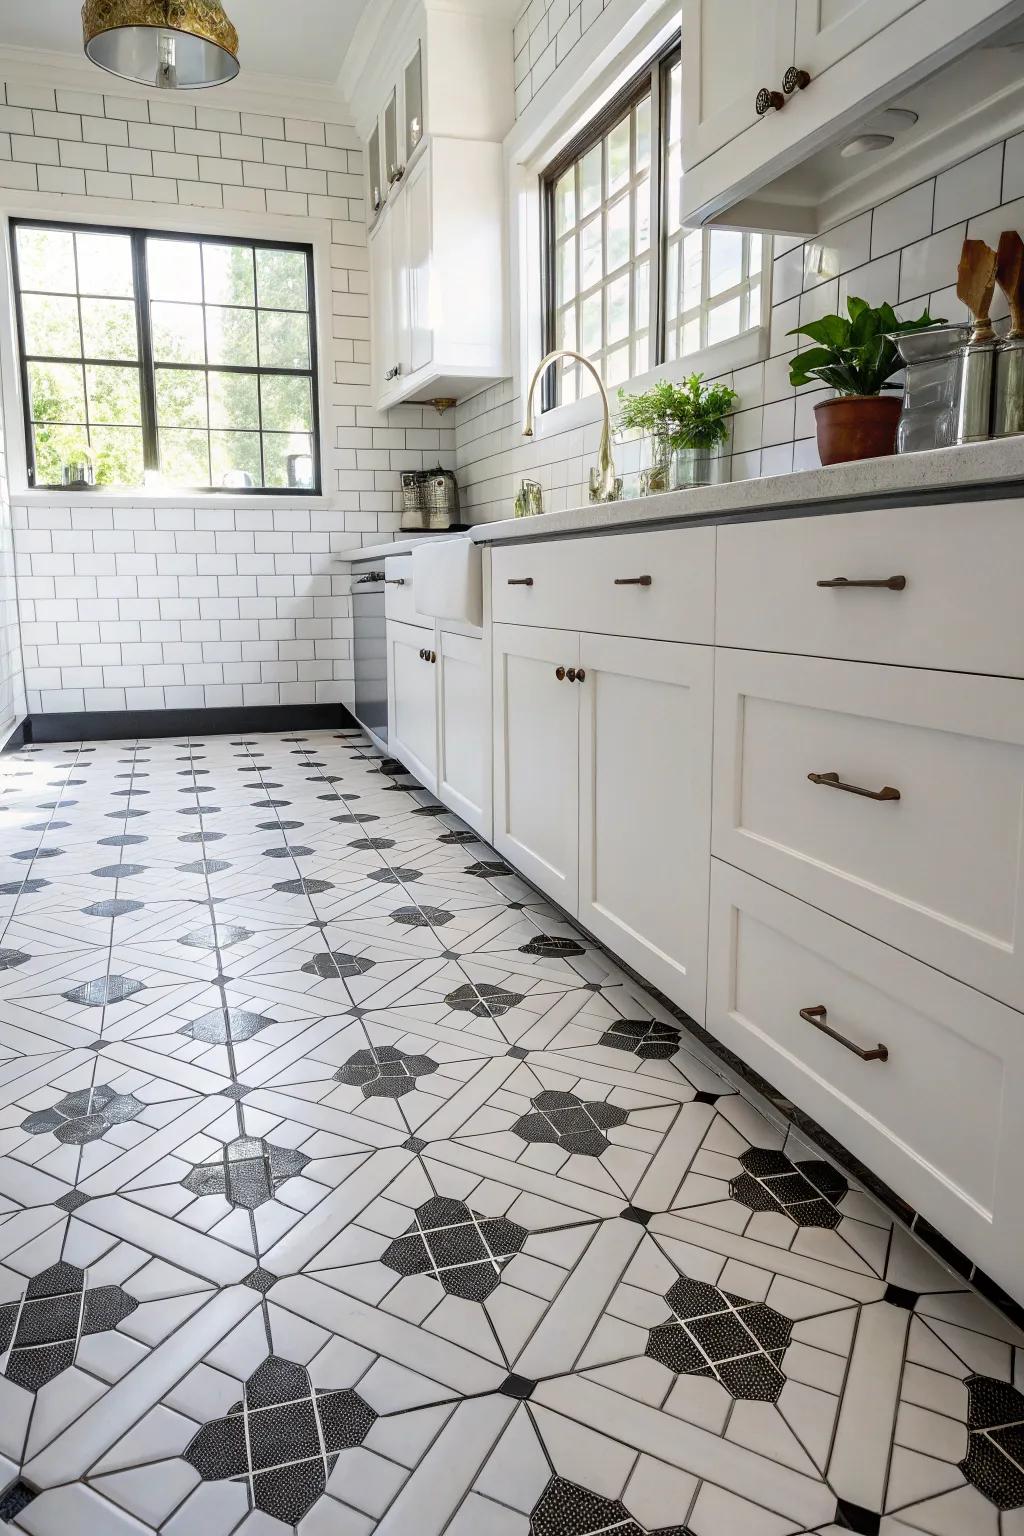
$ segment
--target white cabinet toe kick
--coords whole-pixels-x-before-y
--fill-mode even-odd
[[[947,1261],[994,1297],[1024,1300],[1024,906],[1024,608],[1017,596],[1024,559],[1024,501],[1006,499],[631,533],[484,547],[484,626],[474,630],[418,617],[411,588],[389,588],[388,657],[390,749],[526,878],[763,1085],[779,1108],[801,1114]]]

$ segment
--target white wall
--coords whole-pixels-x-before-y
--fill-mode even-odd
[[[358,136],[340,109],[308,107],[309,115],[227,109],[176,97],[101,93],[103,77],[94,70],[89,91],[45,84],[38,72],[0,83],[0,213],[127,223],[317,241],[320,350],[326,375],[321,401],[324,496],[319,498],[197,498],[183,503],[141,495],[91,496],[84,500],[11,489],[29,709],[34,712],[348,702],[352,701],[351,626],[348,577],[335,564],[338,554],[391,535],[399,524],[399,470],[454,461],[454,427],[429,408],[408,407],[381,417],[370,408],[368,286],[362,159]],[[14,420],[13,458],[23,459],[20,421]]]
[[[2,389],[0,389],[0,747],[25,716],[26,704],[15,580],[12,518],[7,476],[6,442],[2,406]],[[0,383],[3,375],[4,362],[0,358]]]

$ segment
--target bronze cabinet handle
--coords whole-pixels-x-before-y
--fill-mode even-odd
[[[894,591],[904,591],[907,585],[907,579],[902,574],[883,579],[853,579],[842,577],[820,580],[815,584],[820,588],[865,588],[886,589]]]
[[[576,673],[575,681],[581,684],[585,681],[586,675],[585,669],[579,668]]]
[[[642,576],[630,578],[616,578],[613,583],[618,586],[628,586],[651,587],[653,578],[649,575],[642,575]]]
[[[811,76],[806,70],[800,69],[795,66],[791,66],[787,69],[783,79],[783,91],[787,96],[791,95],[796,91],[806,89],[811,82]]]
[[[574,683],[577,679],[577,670],[573,667],[569,667],[566,671],[565,675],[567,680]]]
[[[404,578],[385,578],[385,585],[403,586],[407,583]]]
[[[558,681],[562,681],[566,679],[566,670],[562,665],[555,668],[555,676]]]
[[[532,576],[523,578],[511,578],[507,580],[507,584],[511,586],[521,586],[532,587],[534,583]]]
[[[431,664],[436,664],[437,660],[437,652],[432,650],[427,653],[427,658]]]
[[[421,648],[419,651],[419,659],[423,660],[427,660],[427,653],[425,649]]]
[[[823,1005],[816,1005],[798,1010],[800,1018],[831,1038],[865,1062],[877,1060],[887,1062],[889,1054],[887,1048],[882,1042],[872,1049],[866,1050],[830,1027],[827,1022],[827,1008]]]
[[[780,92],[762,88],[758,93],[755,99],[755,110],[758,117],[763,117],[772,109],[779,111],[785,107],[787,98]]]
[[[834,772],[818,773],[808,773],[809,781],[817,785],[839,790],[876,801],[899,801],[901,797],[900,791],[892,786],[884,786],[881,790],[875,791],[841,781],[838,774]]]

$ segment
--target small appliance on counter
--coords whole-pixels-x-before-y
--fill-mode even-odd
[[[950,446],[956,442],[963,352],[971,333],[971,327],[967,323],[933,326],[917,331],[897,333],[890,336],[905,366],[902,409],[897,431],[897,452],[903,454]]]
[[[455,473],[440,466],[430,470],[401,472],[403,507],[401,532],[436,532],[461,529],[459,488]]]

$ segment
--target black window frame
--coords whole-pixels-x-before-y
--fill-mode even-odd
[[[652,184],[650,250],[651,313],[648,369],[664,364],[666,345],[664,284],[668,187],[665,182],[669,74],[681,57],[682,31],[675,33],[642,68],[607,103],[541,172],[542,340],[544,354],[556,349],[556,248],[555,191],[558,180],[631,112],[649,94],[651,98],[651,178]],[[542,382],[542,413],[557,407],[557,369],[551,368]]]
[[[222,372],[255,375],[258,379],[275,376],[309,378],[311,390],[311,434],[313,481],[311,486],[173,486],[173,491],[188,495],[284,497],[311,497],[323,494],[321,449],[318,329],[316,305],[314,249],[310,243],[164,229],[10,216],[9,221],[12,281],[22,396],[28,486],[32,489],[63,491],[67,487],[37,482],[28,368],[29,362],[85,364],[85,357],[29,357],[26,352],[17,241],[18,228],[44,229],[128,237],[131,244],[138,347],[138,359],[123,366],[139,366],[144,472],[160,471],[156,387],[156,368],[175,368],[193,372]],[[310,357],[308,370],[259,366],[259,331],[257,323],[257,365],[155,363],[153,354],[152,323],[146,256],[146,239],[174,240],[193,245],[214,244],[251,249],[254,253],[262,249],[294,251],[305,256]],[[146,491],[144,486],[91,487],[99,494]],[[256,305],[253,313],[301,313]],[[258,431],[262,465],[263,461],[262,407]]]

